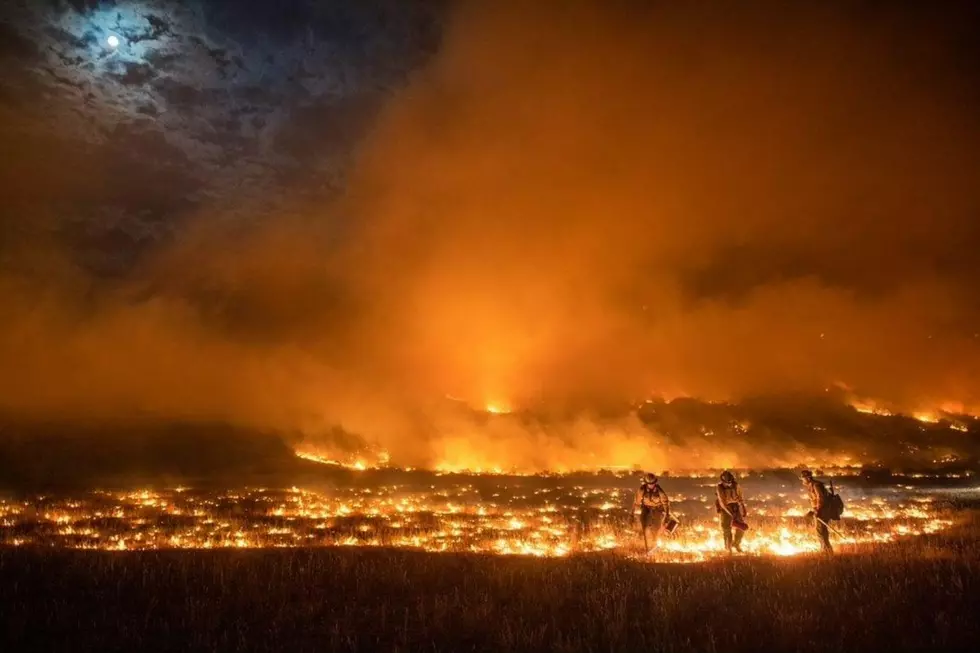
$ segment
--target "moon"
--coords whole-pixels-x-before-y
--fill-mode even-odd
[[[110,48],[114,49],[118,47],[120,43],[119,38],[115,35],[109,35],[107,39],[107,43]]]

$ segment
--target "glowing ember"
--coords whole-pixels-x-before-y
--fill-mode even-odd
[[[929,424],[936,424],[954,417],[976,418],[972,410],[968,409],[963,403],[948,401],[936,405],[920,407],[908,413],[896,413],[873,400],[852,398],[847,403],[859,413],[879,416],[906,415],[921,422]],[[954,422],[951,428],[962,430],[962,425],[958,425]]]
[[[865,414],[869,414],[881,416],[891,416],[893,413],[887,409],[879,405],[872,401],[855,399],[850,402],[850,406],[858,412]]]
[[[0,500],[0,544],[11,546],[52,546],[89,549],[122,550],[177,548],[337,546],[387,546],[439,552],[452,551],[556,557],[577,553],[614,550],[629,556],[641,556],[638,538],[627,511],[632,499],[632,478],[613,486],[586,487],[566,476],[547,479],[473,479],[447,482],[427,473],[417,484],[331,490],[327,493],[295,488],[277,490],[258,488],[219,492],[183,488],[118,492],[101,491],[68,498],[37,497],[26,501]],[[903,537],[935,532],[951,525],[929,498],[898,487],[866,494],[857,490],[849,490],[846,519],[839,527],[844,537],[835,536],[836,546],[889,543]],[[742,544],[746,555],[787,556],[818,551],[818,541],[803,518],[806,511],[800,487],[779,485],[776,492],[750,491],[750,528]],[[673,537],[663,537],[649,559],[671,562],[696,562],[724,553],[723,539],[715,520],[711,480],[674,478],[671,482],[672,505],[684,525]]]
[[[361,471],[380,468],[386,466],[389,460],[389,454],[385,450],[378,453],[373,461],[369,461],[363,457],[351,457],[345,460],[338,460],[307,450],[298,450],[294,452],[296,456],[302,459],[322,464],[336,466]]]
[[[705,423],[698,423],[703,405],[695,411],[693,420],[639,404],[629,414],[596,420],[551,420],[530,410],[520,414],[521,420],[510,416],[512,405],[496,399],[483,404],[470,403],[456,396],[445,396],[456,404],[445,424],[434,424],[425,446],[411,451],[412,457],[406,460],[407,450],[400,446],[393,457],[383,447],[394,445],[378,435],[376,439],[362,438],[355,450],[328,437],[313,435],[292,442],[297,457],[318,463],[345,467],[352,470],[389,469],[410,466],[445,473],[529,475],[636,469],[635,464],[686,474],[725,469],[766,469],[812,467],[828,475],[859,474],[862,466],[901,467],[907,465],[921,467],[941,457],[954,454],[963,460],[971,459],[971,441],[943,442],[930,437],[942,429],[970,433],[978,423],[968,414],[951,414],[929,406],[960,407],[949,404],[922,404],[922,409],[911,413],[893,412],[878,401],[850,398],[847,404],[857,413],[872,416],[897,437],[882,438],[871,446],[856,440],[853,452],[821,443],[846,441],[847,428],[825,418],[830,414],[818,413],[818,419],[797,424],[799,432],[787,446],[758,446],[758,438],[778,438],[765,417],[755,421],[728,409],[714,416],[710,410],[704,414]],[[921,421],[920,434],[910,434],[908,418]],[[682,422],[676,429],[669,425],[678,417]]]

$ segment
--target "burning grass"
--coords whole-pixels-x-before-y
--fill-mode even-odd
[[[663,479],[684,527],[649,556],[642,556],[628,516],[635,479],[616,475],[517,477],[391,472],[386,483],[369,470],[346,481],[307,488],[148,488],[11,496],[0,502],[0,650],[253,650],[257,651],[458,650],[670,650],[674,651],[749,650],[977,650],[980,632],[973,616],[980,605],[980,518],[972,505],[978,489],[962,485],[970,479],[944,479],[948,486],[864,485],[854,478],[836,478],[847,502],[843,540],[835,536],[837,557],[816,556],[817,538],[803,523],[804,499],[796,477],[767,473],[744,478],[752,527],[745,539],[746,556],[724,556],[711,502],[715,478],[677,477]]]
[[[291,549],[283,550],[102,552],[0,548],[0,603],[4,604],[1,650],[252,650],[256,651],[457,650],[641,650],[708,651],[978,650],[980,629],[975,617],[980,604],[980,521],[971,513],[957,528],[857,554],[822,557],[717,560],[700,565],[649,565],[601,553],[549,559],[467,554],[434,554],[386,549]]]
[[[633,488],[631,479],[613,476],[540,478],[466,477],[413,474],[397,484],[306,489],[247,488],[226,490],[176,488],[86,492],[62,496],[34,496],[18,499],[0,499],[0,545],[119,550],[346,546],[403,548],[435,552],[512,554],[551,557],[603,551],[638,557],[639,539],[629,517]],[[884,544],[949,528],[954,522],[937,496],[904,486],[877,488],[845,487],[848,504],[845,521],[839,527],[838,545],[846,549]],[[742,546],[748,556],[793,556],[818,550],[818,542],[803,518],[807,507],[797,482],[756,477],[746,482],[752,526]],[[725,553],[714,509],[714,478],[677,478],[666,481],[674,512],[685,524],[672,538],[663,537],[649,560],[664,562],[700,562]]]

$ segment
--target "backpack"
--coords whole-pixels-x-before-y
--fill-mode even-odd
[[[844,503],[841,497],[834,489],[832,480],[831,485],[826,501],[826,512],[829,520],[840,520],[844,511]]]

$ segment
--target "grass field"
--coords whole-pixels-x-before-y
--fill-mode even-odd
[[[0,549],[1,651],[69,650],[432,651],[504,651],[527,650],[582,651],[867,651],[980,650],[980,521],[973,512],[957,530],[859,554],[789,559],[736,559],[696,565],[662,565],[631,562],[611,555],[552,560],[353,549],[222,551],[82,552]]]

